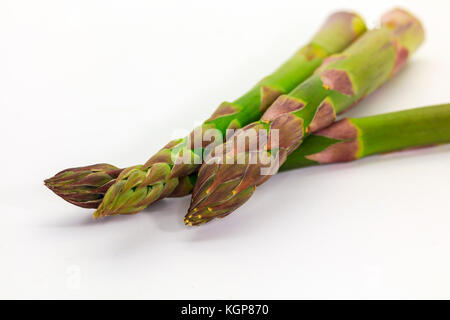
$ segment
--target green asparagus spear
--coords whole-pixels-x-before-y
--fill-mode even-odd
[[[342,53],[328,58],[315,74],[288,94],[280,96],[266,112],[260,120],[246,127],[226,143],[221,150],[229,150],[224,158],[220,151],[217,157],[202,165],[193,193],[191,205],[185,218],[185,224],[196,225],[207,222],[217,217],[224,217],[246,202],[254,192],[257,186],[268,180],[286,160],[287,156],[296,150],[301,144],[305,136],[328,126],[333,123],[337,114],[344,111],[372,92],[384,83],[404,66],[408,58],[423,42],[424,32],[420,22],[405,10],[394,9],[383,16],[381,28],[368,32]],[[229,146],[251,131],[266,132],[270,139],[263,146],[259,140],[257,151],[255,145],[247,144],[244,150]],[[271,136],[279,134],[279,141],[274,145],[270,144]]]
[[[328,164],[346,162],[377,154],[381,154],[409,149],[450,143],[450,104],[445,104],[434,106],[407,110],[361,118],[346,118],[332,125],[309,136],[300,147],[290,154],[279,171],[286,171],[321,164]]]

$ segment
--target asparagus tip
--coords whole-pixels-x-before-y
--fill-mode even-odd
[[[120,170],[116,167],[109,164],[96,164],[90,166],[71,168],[62,171],[50,178],[44,180],[44,185],[54,193],[70,203],[85,208],[97,208],[104,194],[103,188],[109,186],[119,174]]]

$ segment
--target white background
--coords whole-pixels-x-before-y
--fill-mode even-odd
[[[450,146],[369,158],[354,163],[305,169],[279,175],[260,188],[248,203],[228,218],[197,228],[184,227],[183,218],[190,198],[162,201],[138,215],[92,221],[92,211],[71,206],[45,188],[42,181],[63,168],[107,161],[121,167],[142,163],[172,138],[178,137],[206,118],[224,100],[233,100],[274,69],[310,38],[329,13],[336,9],[351,8],[363,15],[370,26],[375,25],[382,12],[400,4],[419,16],[426,27],[427,41],[404,71],[351,112],[350,116],[361,116],[446,102],[450,102],[450,40],[449,2],[445,1],[230,1],[39,1],[1,0],[0,5],[0,105],[1,109],[0,260],[0,298],[425,298],[450,298],[450,212],[449,208]]]

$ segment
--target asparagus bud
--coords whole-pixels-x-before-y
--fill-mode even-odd
[[[58,173],[54,176],[44,181],[44,184],[52,191],[65,200],[75,205],[85,208],[97,208],[101,202],[105,193],[114,182],[122,170],[112,165],[106,164],[97,164],[89,166],[67,169]]]

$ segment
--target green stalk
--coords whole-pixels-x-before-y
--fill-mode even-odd
[[[365,24],[359,16],[346,12],[339,12],[329,17],[325,24],[307,45],[302,48],[275,72],[265,78],[244,95],[233,102],[224,102],[204,124],[187,137],[169,142],[166,146],[151,158],[143,165],[136,166],[125,169],[108,190],[94,215],[97,218],[111,215],[136,213],[142,210],[150,204],[173,193],[183,178],[196,171],[202,163],[202,157],[205,145],[195,146],[192,137],[209,129],[218,129],[223,140],[227,129],[237,129],[260,118],[265,111],[277,97],[290,91],[310,76],[321,64],[326,57],[344,49],[366,30]],[[180,160],[190,159],[189,163]]]
[[[269,166],[263,160],[271,157],[273,165],[271,169],[272,175],[276,172],[289,155],[301,145],[305,136],[331,125],[335,120],[337,114],[343,112],[382,85],[405,65],[408,58],[423,42],[424,32],[420,22],[405,10],[394,9],[383,16],[381,28],[368,32],[342,53],[328,58],[315,74],[288,94],[280,96],[266,112],[260,120],[246,127],[232,139],[228,140],[222,150],[231,150],[225,155],[234,159],[246,159],[245,163],[225,163],[222,153],[203,165],[199,172],[198,180],[194,189],[191,205],[185,218],[185,224],[195,225],[207,222],[217,217],[224,217],[232,212],[248,200],[254,192],[257,186],[268,180],[272,176],[261,172]],[[253,146],[247,145],[244,151],[237,149],[231,145],[252,131],[265,131],[269,137],[278,133],[280,139],[276,145],[265,144],[257,150]]]
[[[315,165],[347,162],[373,155],[387,153],[409,149],[450,143],[450,104],[444,104],[435,106],[407,110],[391,113],[361,118],[348,118],[335,123],[333,125],[311,135],[306,139],[302,146],[289,155],[286,161],[279,171],[286,171]]]
[[[309,43],[296,52],[292,57],[281,66],[273,73],[262,80],[244,95],[232,102],[224,102],[205,123],[207,129],[212,127],[221,131],[224,136],[227,129],[237,129],[253,121],[259,120],[266,110],[275,100],[278,96],[289,92],[306,79],[321,65],[324,59],[333,54],[341,51],[348,47],[352,42],[366,31],[366,27],[363,20],[357,14],[346,12],[339,12],[330,16],[322,27]]]

